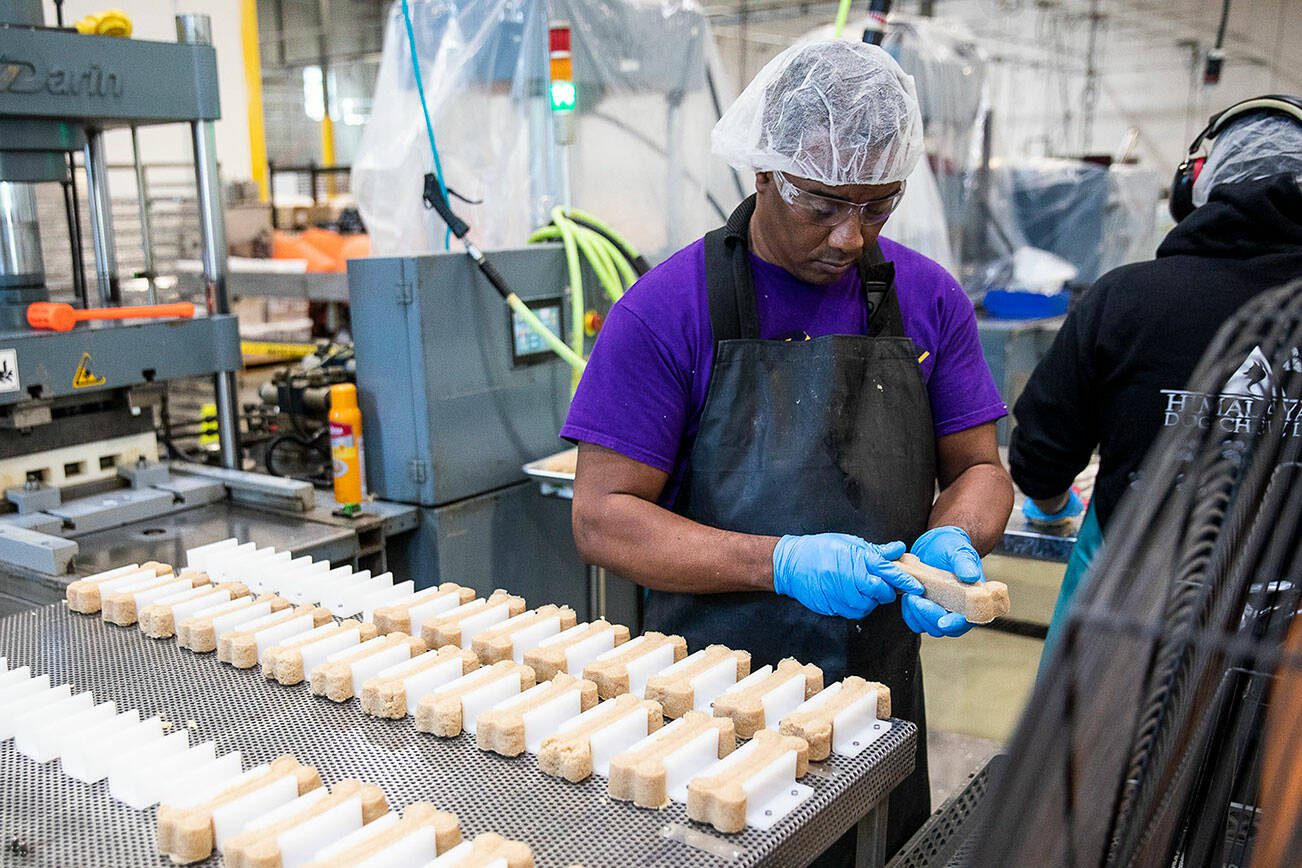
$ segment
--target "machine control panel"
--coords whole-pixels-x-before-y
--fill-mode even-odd
[[[514,366],[534,364],[547,361],[553,357],[552,351],[542,337],[516,311],[510,311],[511,322],[512,360]],[[562,300],[558,297],[553,297],[526,301],[527,305],[542,322],[564,340],[562,308]]]

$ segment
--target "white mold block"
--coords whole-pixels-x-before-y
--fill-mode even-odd
[[[229,538],[220,541],[199,546],[186,551],[186,564],[188,568],[202,570],[208,557],[218,552],[235,549],[240,543],[236,538]]]
[[[36,735],[56,722],[81,713],[93,707],[94,699],[91,692],[85,691],[52,703],[46,704],[15,716],[13,723],[13,734],[15,749],[33,759],[37,752]]]
[[[138,711],[133,709],[94,729],[85,733],[83,743],[64,751],[60,758],[61,767],[65,774],[87,783],[94,783],[105,778],[114,756],[126,750],[163,738],[162,721],[157,716],[138,722]]]
[[[296,773],[289,773],[269,781],[251,792],[215,808],[212,813],[213,826],[216,849],[222,850],[227,839],[245,828],[250,821],[281,805],[289,803],[298,797],[298,782]],[[258,766],[258,775],[265,774],[269,766]],[[235,781],[232,786],[237,785],[243,781]],[[258,776],[249,774],[246,779]]]
[[[124,754],[113,766],[109,776],[110,792],[114,798],[135,809],[143,810],[158,803],[172,779],[185,775],[216,759],[215,742],[210,741],[188,748],[188,731],[182,730],[153,743]]]

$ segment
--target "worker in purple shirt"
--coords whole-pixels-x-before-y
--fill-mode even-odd
[[[712,136],[714,151],[734,165],[756,171],[756,190],[721,227],[672,256],[641,279],[609,313],[561,433],[580,444],[573,504],[573,532],[583,557],[646,586],[645,628],[683,635],[694,650],[715,642],[750,651],[754,668],[788,657],[822,666],[827,684],[852,674],[889,685],[894,715],[919,725],[917,771],[890,797],[888,852],[894,852],[929,815],[919,635],[958,636],[970,629],[965,619],[923,598],[921,585],[892,563],[906,551],[969,582],[984,580],[980,557],[1000,539],[1013,503],[1011,482],[998,456],[994,421],[1007,413],[981,352],[972,304],[941,266],[878,235],[905,192],[905,180],[923,153],[922,124],[912,79],[878,46],[827,40],[788,49],[767,65],[719,121]]]

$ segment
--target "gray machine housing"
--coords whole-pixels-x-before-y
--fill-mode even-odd
[[[422,523],[405,550],[389,551],[393,568],[406,567],[418,587],[451,580],[485,591],[504,585],[534,598],[566,603],[591,617],[584,566],[572,542],[569,501],[544,497],[523,472],[523,465],[564,448],[558,434],[570,400],[570,367],[550,355],[529,365],[513,362],[511,312],[466,256],[457,253],[395,258],[375,258],[349,261],[350,300],[368,491],[380,498],[420,507]],[[559,245],[493,251],[489,256],[524,301],[556,300],[562,304],[562,322],[569,323],[566,262]]]

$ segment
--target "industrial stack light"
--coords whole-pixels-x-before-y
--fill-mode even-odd
[[[555,123],[557,144],[568,145],[573,143],[573,115],[577,100],[577,92],[573,78],[571,46],[571,30],[568,22],[556,21],[551,24],[549,30],[549,100]]]

